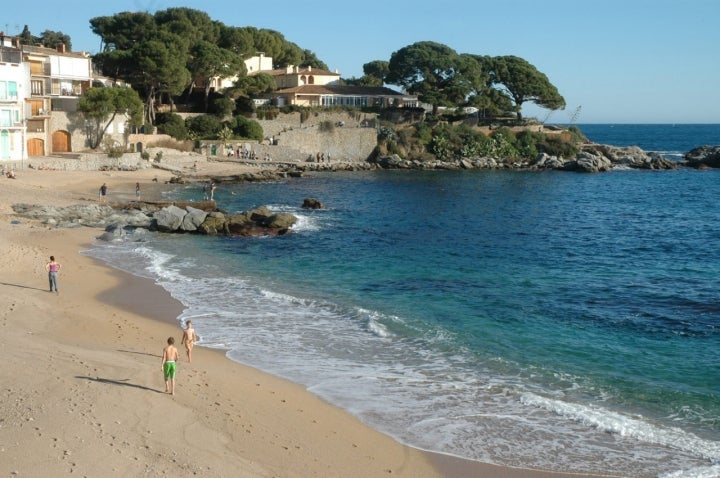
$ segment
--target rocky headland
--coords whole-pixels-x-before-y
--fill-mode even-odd
[[[275,213],[264,206],[248,211],[232,214],[216,209],[215,201],[162,203],[133,201],[129,203],[109,205],[99,204],[81,204],[66,206],[55,206],[24,204],[15,204],[11,207],[17,216],[37,221],[49,227],[82,227],[103,228],[105,232],[96,238],[106,241],[144,241],[149,230],[167,233],[194,233],[208,235],[243,236],[275,236],[287,234],[298,218],[290,213]]]
[[[138,161],[138,169],[159,168],[174,173],[164,183],[237,183],[279,180],[290,177],[301,177],[307,173],[326,171],[354,171],[388,169],[423,170],[497,170],[542,171],[551,170],[594,173],[623,169],[668,170],[684,167],[700,169],[720,167],[720,146],[700,146],[685,154],[682,162],[671,161],[656,153],[648,153],[637,147],[619,147],[597,144],[585,144],[573,158],[561,158],[542,153],[530,160],[494,158],[465,158],[453,160],[408,160],[395,155],[374,157],[365,161],[301,162],[281,162],[247,165],[229,161],[206,161],[205,167],[198,169],[196,157],[184,155],[179,163],[174,164],[170,153],[161,165]],[[91,227],[105,229],[99,238],[106,241],[125,240],[137,241],[143,240],[148,231],[235,236],[277,236],[289,233],[297,220],[292,214],[274,212],[263,206],[249,211],[233,214],[218,209],[215,201],[145,201],[129,200],[106,204],[88,203],[65,206],[52,206],[21,203],[11,206],[16,216],[38,221],[48,227]],[[308,198],[302,206],[308,208],[324,207],[318,199]],[[195,162],[195,167],[186,166],[187,161]]]

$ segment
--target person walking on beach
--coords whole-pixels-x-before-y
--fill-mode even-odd
[[[186,328],[183,333],[183,336],[181,342],[185,347],[188,361],[190,364],[192,361],[192,351],[194,344],[197,340],[197,336],[190,320],[186,321]]]
[[[58,282],[58,277],[61,266],[55,260],[54,256],[50,256],[50,261],[46,265],[46,270],[48,271],[49,285],[49,291],[53,293],[53,289],[59,295]]]
[[[140,196],[140,191],[141,191],[140,187],[140,183],[136,181],[135,194],[138,199]]]
[[[179,358],[177,349],[174,345],[175,340],[172,336],[167,339],[167,346],[163,349],[162,360],[162,366],[165,382],[165,393],[171,393],[171,395],[175,395],[175,386],[176,364]]]
[[[101,198],[101,202],[105,202],[106,195],[107,193],[107,187],[106,183],[103,183],[99,190],[100,198]]]

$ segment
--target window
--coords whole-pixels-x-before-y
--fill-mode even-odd
[[[17,82],[11,81],[0,81],[0,100],[17,100],[18,96],[17,91]]]
[[[40,116],[45,114],[45,112],[43,106],[43,100],[30,100],[29,102],[31,110],[31,116]]]
[[[12,126],[12,111],[8,109],[3,109],[5,110],[0,110],[0,127],[7,127]]]
[[[27,125],[27,131],[30,133],[44,132],[45,129],[43,120],[28,120]]]
[[[44,84],[43,80],[31,80],[31,94],[35,96],[43,96],[44,94]]]
[[[31,61],[30,64],[31,75],[44,75],[44,70],[43,63],[41,62]]]

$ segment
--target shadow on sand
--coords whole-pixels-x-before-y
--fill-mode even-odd
[[[25,286],[26,285],[8,283],[4,282],[0,282],[0,286],[1,285],[20,288],[27,289],[42,291],[48,292],[48,289],[43,289],[35,287]]]
[[[83,379],[100,383],[129,387],[156,392],[157,393],[163,393],[162,391],[144,386],[135,384],[128,381],[130,379],[118,380],[114,380],[97,377],[79,376],[75,377],[79,379]]]

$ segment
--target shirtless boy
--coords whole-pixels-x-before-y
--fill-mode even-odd
[[[169,392],[173,395],[175,395],[175,385],[176,363],[179,359],[178,352],[174,344],[174,338],[170,336],[167,340],[167,346],[163,349],[162,360],[162,368],[165,380],[165,393]]]
[[[191,364],[191,359],[193,346],[195,341],[197,341],[197,337],[193,328],[192,323],[189,319],[186,323],[186,329],[184,330],[182,339],[181,343],[185,345],[188,360]]]

